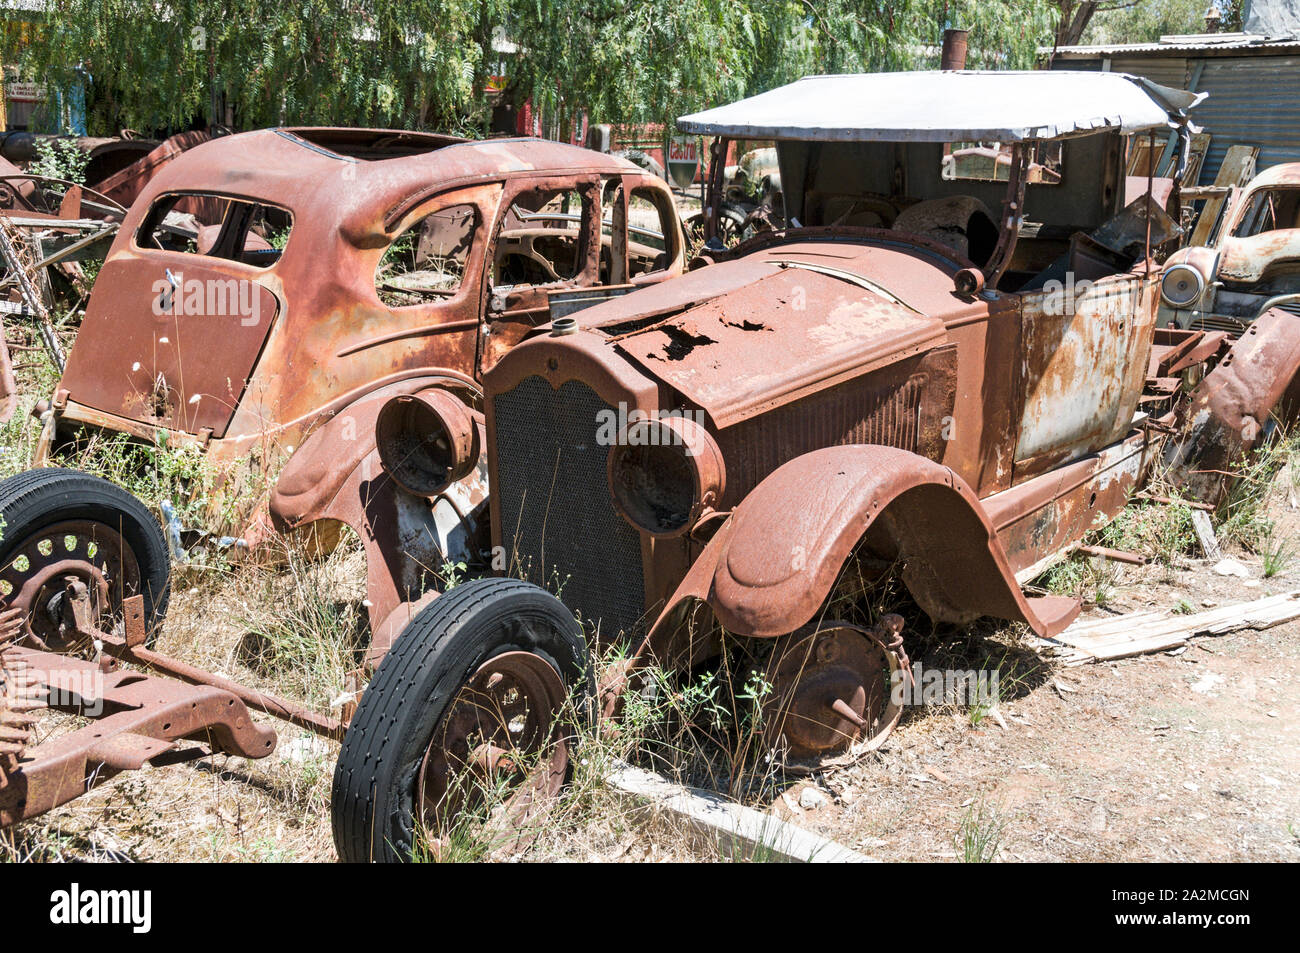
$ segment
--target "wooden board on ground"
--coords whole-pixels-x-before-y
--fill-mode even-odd
[[[1194,531],[1204,555],[1208,559],[1216,562],[1222,559],[1222,552],[1208,513],[1201,509],[1192,509],[1191,514],[1191,519]]]
[[[730,801],[712,792],[682,786],[654,773],[617,761],[605,781],[614,789],[634,799],[650,820],[660,813],[670,815],[670,822],[684,825],[690,833],[704,838],[716,845],[723,854],[738,859],[754,859],[802,862],[858,863],[871,862],[866,856],[776,817]]]
[[[1176,648],[1197,636],[1216,636],[1243,629],[1263,629],[1300,618],[1300,589],[1282,594],[1187,615],[1164,611],[1132,613],[1104,619],[1089,619],[1076,622],[1053,639],[1037,639],[1039,652],[1074,666]]]

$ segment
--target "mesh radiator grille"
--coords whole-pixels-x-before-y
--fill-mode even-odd
[[[608,447],[597,444],[598,413],[613,410],[586,384],[569,380],[556,391],[542,377],[533,375],[493,399],[497,465],[491,489],[497,495],[502,522],[500,540],[512,562],[511,571],[555,593],[587,622],[599,622],[604,637],[633,629],[644,610],[644,583],[640,536],[614,509],[606,477]]]

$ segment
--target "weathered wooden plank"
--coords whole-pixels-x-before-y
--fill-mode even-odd
[[[634,799],[652,816],[657,812],[665,812],[695,833],[714,842],[721,852],[736,859],[744,859],[826,863],[854,863],[875,862],[866,856],[776,817],[730,801],[714,793],[677,784],[658,774],[617,761],[605,780],[612,788]]]
[[[1066,664],[1113,659],[1178,647],[1197,635],[1220,635],[1246,628],[1263,629],[1300,618],[1300,589],[1285,593],[1189,615],[1177,615],[1171,612],[1140,612],[1108,619],[1079,621],[1050,641],[1040,640],[1040,648],[1054,651]]]

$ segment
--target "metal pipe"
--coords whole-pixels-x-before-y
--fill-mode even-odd
[[[1275,296],[1267,300],[1256,315],[1256,320],[1273,308],[1283,303],[1296,302],[1300,303],[1300,293],[1288,293]]]
[[[946,29],[943,35],[941,58],[941,70],[961,70],[965,68],[968,49],[968,30],[956,29]]]

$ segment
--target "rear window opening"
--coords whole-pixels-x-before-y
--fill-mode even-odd
[[[316,147],[343,157],[372,161],[426,154],[441,148],[466,141],[459,137],[420,132],[337,128],[292,128],[279,131],[287,136],[299,139]]]
[[[143,249],[157,249],[231,260],[262,268],[268,267],[278,261],[292,230],[292,215],[288,210],[275,206],[211,193],[187,192],[161,196],[156,200],[135,236],[136,245]]]
[[[1008,181],[1012,162],[1014,144],[995,141],[961,141],[946,144],[941,162],[941,178],[946,181],[966,181],[1003,182]],[[1056,142],[1033,142],[1026,182],[1033,184],[1057,185],[1062,181],[1062,143]]]

